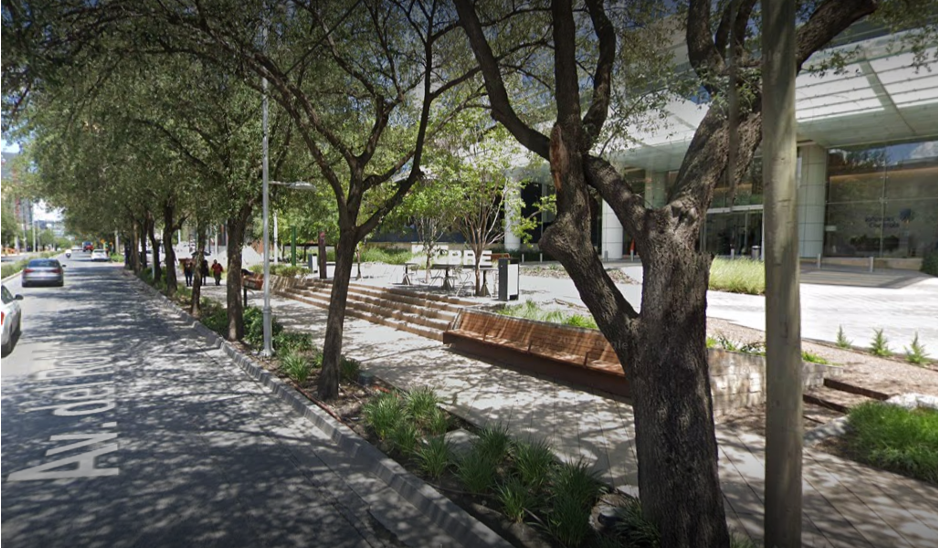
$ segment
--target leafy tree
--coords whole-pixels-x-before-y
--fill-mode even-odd
[[[672,3],[639,2],[607,8],[601,0],[554,0],[548,7],[455,0],[460,21],[482,71],[493,115],[526,148],[549,162],[557,196],[557,217],[540,239],[540,246],[563,264],[604,335],[612,343],[631,383],[634,402],[640,492],[644,514],[662,532],[662,546],[727,546],[729,541],[719,480],[705,342],[706,294],[710,257],[698,251],[697,242],[716,183],[728,172],[733,181],[747,169],[761,137],[761,85],[758,60],[747,37],[759,23],[755,0],[713,3],[708,0],[692,0],[675,16]],[[697,81],[712,101],[694,136],[664,206],[652,208],[599,151],[615,96],[612,91],[617,72],[630,77],[632,43],[655,29],[663,14],[684,24],[690,64]],[[615,288],[590,241],[589,205],[593,191],[609,204],[643,256],[644,282],[640,314]],[[873,0],[829,0],[801,3],[802,20],[797,42],[797,66],[854,22],[878,9]],[[514,68],[499,57],[513,41],[499,41],[507,31],[536,33],[549,31],[552,43],[537,56],[552,68],[526,77],[529,86],[523,94],[511,94],[505,80]],[[740,70],[734,82],[740,99],[735,115],[735,161],[729,165],[730,125],[726,98],[731,54]],[[547,112],[556,117],[548,136],[535,122]]]

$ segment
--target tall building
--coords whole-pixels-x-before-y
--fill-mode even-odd
[[[895,51],[895,37],[880,29],[860,24],[832,47],[817,53],[808,64],[834,55],[857,51],[843,71],[829,71],[823,75],[803,73],[797,78],[798,164],[797,172],[800,249],[802,257],[822,256],[834,261],[873,257],[887,259],[896,266],[916,267],[924,253],[938,250],[938,71],[917,67],[912,53]],[[686,151],[707,107],[691,98],[673,101],[667,106],[665,130],[635,134],[638,144],[612,152],[607,158],[638,188],[644,188],[645,202],[654,207],[665,204]],[[700,240],[701,249],[719,255],[758,253],[763,243],[763,197],[761,159],[757,157],[731,200],[727,183],[717,187]],[[628,255],[630,239],[607,204],[596,204],[593,239],[602,257],[612,259]],[[550,190],[546,168],[528,171],[526,177],[541,184],[543,193]],[[936,58],[936,46],[925,52],[925,58]]]

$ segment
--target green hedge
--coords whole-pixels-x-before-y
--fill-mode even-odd
[[[715,258],[711,264],[709,285],[709,289],[714,290],[757,295],[765,294],[765,272],[764,263],[760,261],[747,259],[727,259]]]
[[[934,276],[938,276],[938,251],[934,252],[930,252],[925,254],[923,258],[923,264],[922,262],[921,272]]]

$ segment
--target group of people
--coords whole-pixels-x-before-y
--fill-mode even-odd
[[[210,268],[208,262],[204,257],[199,265],[201,277],[204,280],[208,279],[209,272],[210,270],[215,280],[215,285],[219,287],[221,280],[221,275],[224,271],[223,266],[214,259]],[[193,286],[193,280],[195,265],[195,259],[183,259],[183,270],[187,287]]]

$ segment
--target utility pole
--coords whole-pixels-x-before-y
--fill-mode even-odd
[[[766,399],[765,546],[790,548],[801,546],[802,498],[802,453],[803,435],[802,374],[798,246],[796,168],[797,157],[795,103],[795,0],[767,0],[763,5],[762,51],[763,59],[763,154],[765,164],[766,308]]]

